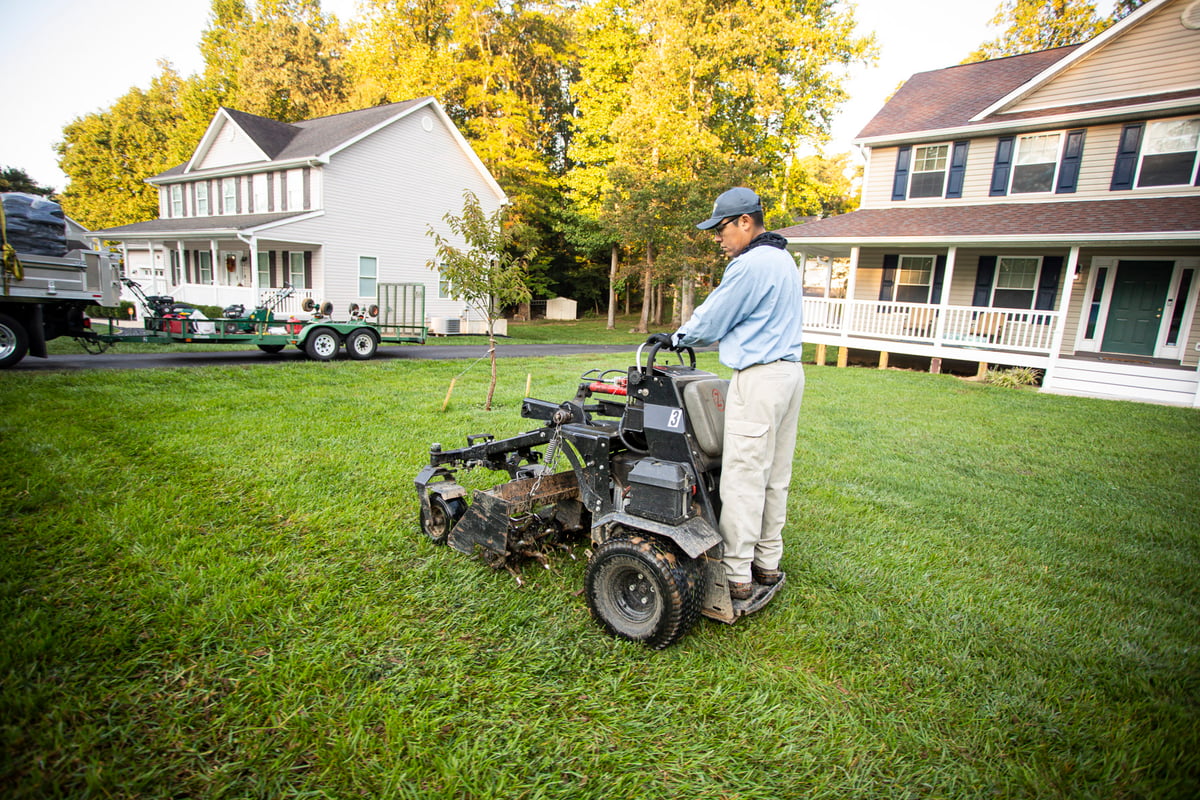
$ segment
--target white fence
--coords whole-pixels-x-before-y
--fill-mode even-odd
[[[877,301],[805,298],[803,306],[805,330],[810,332],[933,345],[968,347],[1047,354],[1051,351],[1057,326],[1061,324],[1062,312],[930,305]]]

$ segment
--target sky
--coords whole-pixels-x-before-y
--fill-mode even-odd
[[[39,184],[62,190],[68,181],[58,168],[54,145],[61,140],[63,127],[78,117],[107,108],[134,86],[146,88],[158,73],[157,61],[166,58],[184,78],[199,71],[202,63],[197,44],[207,24],[211,0],[0,0],[0,29],[5,35],[5,46],[0,53],[0,96],[4,104],[4,124],[0,126],[0,165],[22,168]],[[856,0],[859,30],[876,34],[880,55],[876,65],[853,68],[847,88],[851,97],[833,122],[833,142],[824,149],[829,154],[851,150],[850,142],[902,82],[914,73],[952,66],[997,32],[987,26],[1001,0]],[[322,0],[323,9],[345,21],[355,17],[358,0]]]

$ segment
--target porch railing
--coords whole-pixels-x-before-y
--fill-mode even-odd
[[[223,307],[240,303],[249,311],[265,303],[266,300],[276,295],[281,289],[226,286],[206,284],[179,284],[170,288],[168,293],[180,301],[198,305],[213,305]],[[306,289],[295,289],[290,295],[274,306],[275,316],[305,315],[302,306],[306,299],[316,299],[312,290]]]
[[[939,306],[893,302],[814,298],[804,298],[804,329],[809,332],[952,347],[968,347],[1048,354],[1052,348],[1055,332],[1062,319],[1061,312],[955,306]]]

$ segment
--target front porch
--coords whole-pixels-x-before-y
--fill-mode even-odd
[[[907,354],[922,357],[954,359],[1047,369],[1051,356],[1062,337],[1063,315],[1057,311],[1026,310],[809,297],[804,300],[803,316],[806,341],[821,345]]]

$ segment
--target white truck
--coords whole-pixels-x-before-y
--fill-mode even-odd
[[[62,256],[19,250],[20,240],[6,230],[3,239],[3,256],[0,270],[0,369],[11,367],[28,355],[46,358],[46,342],[64,336],[95,340],[84,311],[89,305],[118,306],[121,287],[119,257],[90,249],[69,249]]]

